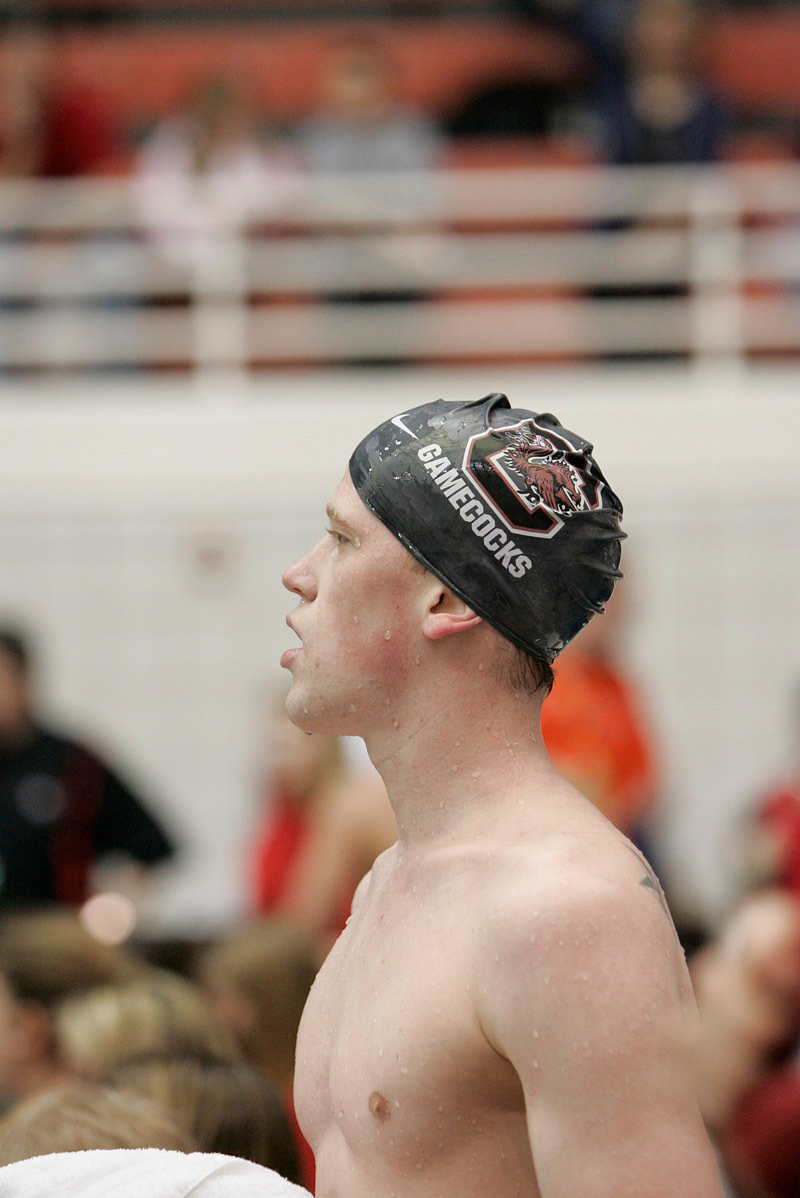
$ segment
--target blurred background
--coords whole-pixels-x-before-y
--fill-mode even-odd
[[[502,389],[515,405],[550,411],[589,439],[626,509],[626,576],[599,646],[580,639],[549,704],[553,752],[587,793],[652,853],[682,924],[704,936],[719,924],[753,867],[749,826],[758,805],[796,767],[800,566],[800,166],[800,14],[795,3],[659,0],[198,0],[3,0],[0,44],[0,628],[26,639],[24,718],[88,746],[161,829],[144,851],[110,833],[87,853],[90,881],[43,896],[77,899],[105,885],[94,859],[124,852],[158,867],[139,905],[139,930],[156,938],[205,938],[254,908],[254,856],[275,764],[273,717],[287,635],[280,571],[321,533],[324,505],[360,435],[386,415],[438,396],[459,401]],[[56,819],[50,766],[38,764],[8,801],[40,828]],[[362,751],[346,745],[346,764],[360,786],[375,784]],[[573,741],[571,730],[602,712],[607,723]]]
[[[291,1089],[296,1025],[317,966],[345,919],[356,883],[395,834],[392,812],[360,741],[303,736],[286,721],[279,655],[291,642],[280,572],[322,534],[325,503],[362,435],[385,417],[437,397],[461,401],[504,390],[515,406],[552,412],[588,440],[625,507],[624,579],[608,608],[560,657],[543,733],[557,766],[647,853],[662,878],[692,970],[704,1032],[698,1055],[703,1110],[737,1198],[796,1198],[800,1190],[800,398],[800,10],[786,0],[178,0],[0,0],[0,1113],[0,1162],[59,1147],[201,1146],[249,1156],[313,1187],[313,1160],[293,1120]],[[86,1090],[87,1080],[123,1089],[119,1098]],[[145,1105],[158,1095],[179,1127]],[[88,1118],[101,1138],[81,1139]]]

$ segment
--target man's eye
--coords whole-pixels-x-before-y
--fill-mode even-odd
[[[338,545],[343,545],[348,543],[348,538],[344,535],[329,527],[326,532],[335,540]]]

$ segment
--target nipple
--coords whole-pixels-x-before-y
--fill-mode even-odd
[[[387,1100],[381,1093],[376,1090],[371,1093],[368,1102],[369,1109],[371,1113],[379,1123],[384,1123],[389,1119],[391,1112],[389,1104]]]

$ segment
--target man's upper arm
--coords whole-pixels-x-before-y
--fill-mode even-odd
[[[719,1198],[721,1190],[713,1155],[699,1112],[689,1054],[691,1008],[682,1005],[681,967],[668,918],[655,897],[634,889],[629,904],[606,882],[589,882],[535,915],[518,911],[518,919],[505,919],[481,1017],[490,1044],[514,1066],[524,1089],[532,1154],[543,1198],[614,1198],[629,1193],[641,1198]]]

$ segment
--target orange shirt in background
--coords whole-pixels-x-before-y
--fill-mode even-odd
[[[657,774],[651,736],[640,709],[639,699],[632,685],[616,667],[604,659],[570,649],[554,665],[556,680],[553,690],[543,705],[542,725],[545,744],[557,768],[626,835],[631,835],[654,800],[657,792]]]

